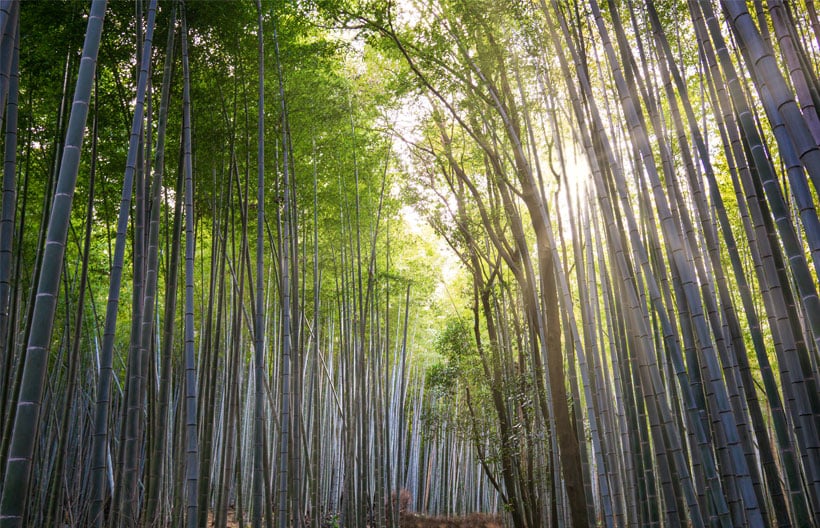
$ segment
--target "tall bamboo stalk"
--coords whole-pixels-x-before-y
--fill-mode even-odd
[[[37,284],[37,294],[32,319],[38,330],[29,337],[20,394],[12,434],[8,461],[5,470],[2,498],[0,502],[0,518],[4,526],[22,526],[25,522],[23,517],[28,499],[28,487],[31,476],[35,439],[39,428],[40,412],[57,296],[62,269],[69,219],[80,159],[81,149],[106,7],[106,0],[94,0],[89,16],[83,51],[57,184],[57,189],[48,226],[43,268]]]

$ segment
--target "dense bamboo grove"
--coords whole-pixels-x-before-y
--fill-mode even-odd
[[[817,526],[820,518],[820,218],[820,20],[813,0],[408,0],[404,1],[0,0],[0,110],[3,157],[0,221],[0,526],[362,527],[504,525],[517,528],[581,526]]]

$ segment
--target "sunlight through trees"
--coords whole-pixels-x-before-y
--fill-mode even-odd
[[[110,0],[0,1],[0,113],[3,161],[0,244],[0,527],[439,527],[816,526],[820,517],[820,218],[820,20],[813,0],[544,0]]]

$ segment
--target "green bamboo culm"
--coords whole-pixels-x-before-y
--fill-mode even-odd
[[[148,74],[148,61],[145,61],[140,73],[137,91],[136,103],[130,131],[128,156],[126,161],[118,220],[113,262],[109,279],[109,287],[100,360],[100,372],[97,384],[97,400],[95,404],[94,428],[91,459],[92,499],[90,515],[93,525],[101,528],[104,520],[103,510],[105,495],[106,464],[108,452],[108,420],[111,402],[110,396],[113,367],[113,353],[128,223],[131,207],[131,201],[141,125],[144,114],[144,105]],[[150,58],[157,1],[155,0],[149,5],[147,32],[142,55]]]
[[[9,454],[0,502],[0,526],[7,528],[23,526],[34,451],[38,431],[40,410],[47,368],[48,351],[51,338],[71,209],[76,183],[84,134],[106,7],[108,0],[92,0],[75,91],[52,209],[48,224],[43,264],[38,282],[32,324],[39,331],[31,333],[28,343],[21,388],[12,434]]]
[[[261,1],[257,0],[256,4],[258,19],[258,51],[259,73],[258,106],[257,180],[257,236],[256,259],[256,306],[254,326],[254,368],[255,384],[254,417],[254,444],[252,524],[254,528],[261,528],[263,507],[263,495],[264,469],[263,453],[264,431],[264,403],[265,395],[263,379],[265,375],[264,342],[264,331],[265,326],[264,313],[265,304],[264,295],[263,266],[264,184],[264,56],[263,15]]]
[[[153,311],[157,294],[159,247],[159,232],[162,184],[164,176],[165,162],[165,141],[172,69],[174,57],[174,44],[177,2],[174,2],[171,7],[166,47],[166,56],[164,66],[157,140],[156,158],[151,190],[151,209],[148,250],[148,264],[146,276],[146,292],[143,310],[146,315],[143,319],[141,346],[146,354],[154,330]],[[152,525],[158,524],[161,473],[163,466],[163,454],[161,448],[162,435],[157,431],[151,441],[151,449],[146,496],[146,522]],[[162,428],[166,422],[166,412],[162,405],[163,398],[159,399],[156,422]],[[167,380],[167,371],[170,367],[163,362],[160,373]]]
[[[291,353],[292,349],[291,278],[291,198],[288,113],[285,95],[281,56],[279,51],[278,28],[274,26],[273,36],[274,54],[276,58],[282,127],[282,147],[283,159],[282,172],[283,224],[281,230],[283,237],[281,255],[282,351],[280,417],[281,425],[279,435],[279,496],[278,527],[283,528],[288,527],[288,498],[290,446],[290,429],[292,424],[291,401]],[[257,378],[257,383],[261,383],[261,378]]]
[[[3,164],[2,202],[2,214],[0,218],[0,412],[6,408],[5,400],[7,381],[10,376],[12,361],[11,347],[6,345],[8,332],[11,289],[11,268],[17,193],[16,187],[17,160],[16,156],[18,140],[17,133],[19,73],[19,30],[15,34],[13,55],[10,73],[5,128],[5,140]]]
[[[195,528],[197,520],[197,500],[199,464],[197,408],[198,404],[196,363],[194,349],[194,221],[192,155],[190,79],[188,48],[188,34],[185,7],[183,2],[181,21],[181,46],[183,73],[183,165],[185,185],[185,286],[184,339],[185,447],[185,491],[186,527]]]
[[[19,13],[20,9],[19,2],[13,1],[5,1],[0,9],[0,121],[4,117],[7,106],[7,102],[11,95],[12,72],[16,71],[16,65],[13,64],[15,60],[16,41],[19,33]]]
[[[157,0],[151,0],[148,8],[142,50],[138,56],[139,72],[134,112],[132,118],[119,218],[128,218],[133,193],[134,208],[133,229],[134,235],[132,261],[133,267],[131,333],[126,373],[125,405],[121,410],[123,423],[120,435],[121,445],[115,467],[115,479],[113,520],[122,528],[135,527],[141,513],[138,509],[141,481],[140,447],[143,425],[142,421],[144,404],[141,395],[145,375],[139,342],[142,314],[142,303],[145,285],[144,220],[144,177],[141,168],[144,141],[148,128],[144,121],[146,115],[150,110],[146,110],[148,95],[148,82],[152,69],[151,61],[157,6]],[[141,10],[137,9],[137,19],[142,20]],[[95,425],[99,428],[105,425],[104,421]],[[118,227],[127,228],[127,224]]]

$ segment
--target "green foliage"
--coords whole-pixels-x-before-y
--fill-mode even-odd
[[[448,320],[445,327],[438,336],[436,342],[436,351],[457,368],[475,357],[476,351],[472,331],[462,319],[458,318]]]

